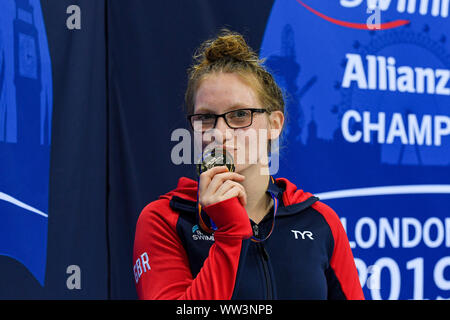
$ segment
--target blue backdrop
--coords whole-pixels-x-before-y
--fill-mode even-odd
[[[2,0],[0,14],[0,298],[136,299],[132,268],[132,248],[137,217],[144,206],[175,186],[180,176],[196,177],[191,165],[174,165],[171,158],[173,130],[188,127],[182,106],[186,80],[186,70],[196,47],[224,26],[244,34],[252,47],[257,50],[285,92],[287,120],[280,151],[280,170],[274,177],[287,177],[306,191],[315,193],[338,213],[347,231],[366,299],[450,299],[450,105],[449,0],[412,1],[408,0],[381,0],[377,9],[372,5],[378,1],[348,0],[205,1],[87,0]],[[75,3],[80,9],[81,29],[69,29],[67,8]],[[71,265],[80,269],[80,288],[72,288],[67,282],[71,275]]]
[[[380,1],[380,7],[371,7],[371,1],[275,1],[265,31],[260,54],[277,75],[277,79],[285,90],[288,101],[287,113],[290,118],[285,139],[286,151],[281,153],[280,175],[294,178],[298,185],[314,193],[336,210],[345,226],[356,261],[365,296],[369,299],[431,299],[450,298],[450,167],[450,71],[448,1]]]

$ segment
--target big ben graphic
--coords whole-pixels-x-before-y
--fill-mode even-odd
[[[41,286],[45,285],[48,222],[51,132],[52,94],[51,62],[43,17],[39,0],[2,0],[0,12],[0,33],[1,37],[0,60],[0,130],[0,196],[0,256],[2,256],[0,266],[0,283],[10,275],[1,273],[1,263],[9,263],[12,258],[22,264],[25,268],[15,268],[19,274],[28,271]]]
[[[38,33],[34,23],[33,7],[30,5],[29,0],[16,0],[16,16],[13,22],[14,26],[14,66],[15,76],[14,81],[16,89],[17,134],[17,143],[25,147],[32,147],[40,144],[40,128],[41,124],[40,113],[40,97],[42,88],[41,77],[41,69]]]

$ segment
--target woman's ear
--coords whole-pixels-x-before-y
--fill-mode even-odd
[[[269,116],[269,132],[268,137],[270,140],[274,140],[278,138],[281,134],[284,122],[284,115],[282,111],[276,110],[277,111],[272,111]]]

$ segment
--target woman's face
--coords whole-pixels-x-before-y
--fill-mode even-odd
[[[231,129],[226,123],[223,117],[218,118],[215,128],[204,132],[201,141],[203,151],[206,146],[215,146],[224,147],[233,156],[235,164],[236,172],[240,172],[252,165],[259,164],[267,164],[267,144],[269,139],[277,138],[281,130],[282,124],[282,112],[273,112],[269,117],[268,113],[253,113],[253,119],[252,124],[248,127],[240,129]],[[219,114],[238,109],[249,108],[266,109],[261,104],[254,89],[245,82],[238,74],[232,73],[224,73],[220,72],[207,75],[201,82],[195,96],[195,103],[194,114],[205,113]],[[271,115],[275,114],[275,122]]]

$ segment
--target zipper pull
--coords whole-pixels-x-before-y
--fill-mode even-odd
[[[257,224],[256,223],[253,227],[253,233],[255,237],[258,237],[259,233],[259,228]]]

